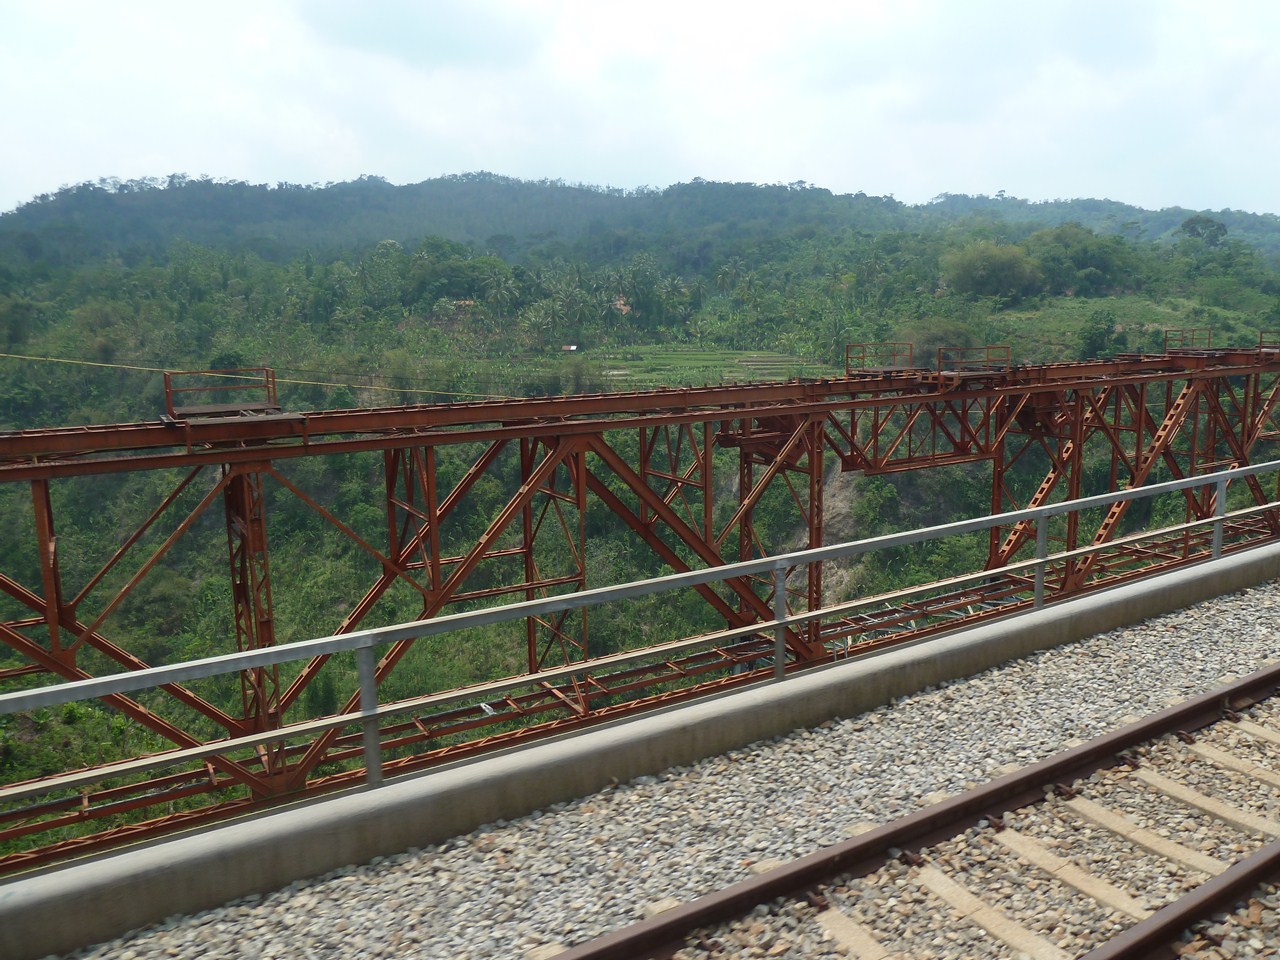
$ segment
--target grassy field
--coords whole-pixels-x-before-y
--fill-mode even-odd
[[[726,383],[785,380],[799,377],[812,378],[843,376],[843,369],[834,366],[817,364],[779,353],[756,351],[740,351],[677,345],[636,347],[613,351],[590,352],[585,354],[586,359],[600,366],[602,375],[611,388],[620,390],[653,386],[687,386]]]
[[[931,365],[938,346],[1009,345],[1014,363],[1061,363],[1083,357],[1085,329],[1102,321],[1115,331],[1111,349],[1115,352],[1162,353],[1169,331],[1196,331],[1196,342],[1201,345],[1208,330],[1214,347],[1252,347],[1258,344],[1259,329],[1269,321],[1256,311],[1209,306],[1186,299],[1133,295],[1103,298],[1058,298],[1048,301],[1030,301],[1016,308],[997,310],[973,318],[968,329],[944,322],[937,330],[926,323],[915,327],[916,365]],[[653,388],[843,377],[843,366],[817,363],[775,351],[744,351],[685,344],[667,344],[579,350],[573,353],[524,357],[515,365],[477,375],[480,392],[496,396],[512,393],[552,396],[603,391],[618,392]],[[891,339],[913,339],[904,330]]]
[[[991,315],[988,320],[988,336],[992,342],[1008,343],[1014,348],[1015,358],[1035,362],[1053,362],[1076,358],[1080,349],[1081,331],[1094,314],[1104,310],[1114,315],[1116,327],[1125,340],[1125,350],[1136,352],[1159,352],[1164,349],[1166,331],[1211,330],[1212,347],[1251,347],[1257,345],[1259,318],[1245,311],[1206,306],[1186,299],[1168,298],[1158,301],[1142,296],[1100,298],[1059,298],[1041,307],[1005,310]]]

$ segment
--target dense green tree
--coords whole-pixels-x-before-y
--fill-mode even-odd
[[[1022,246],[998,244],[982,241],[944,255],[942,259],[942,269],[948,286],[957,293],[983,297],[995,297],[1016,303],[1039,292],[1043,283],[1043,275],[1039,265]]]
[[[1102,237],[1075,222],[1033,233],[1026,241],[1026,249],[1036,259],[1044,278],[1046,291],[1054,294],[1096,296],[1117,291],[1134,282],[1133,259],[1125,242],[1118,236]]]
[[[1098,309],[1091,313],[1081,330],[1081,359],[1092,359],[1109,357],[1126,348],[1127,344],[1124,334],[1119,331],[1115,311],[1108,309]]]
[[[1225,239],[1228,232],[1227,226],[1220,221],[1203,214],[1198,214],[1185,219],[1178,228],[1178,232],[1186,236],[1201,240],[1208,246],[1217,246]]]

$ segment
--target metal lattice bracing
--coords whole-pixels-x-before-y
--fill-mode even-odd
[[[0,574],[1,689],[143,668],[153,662],[121,638],[120,619],[176,552],[215,549],[214,527],[224,528],[229,575],[227,651],[257,649],[300,638],[276,613],[286,561],[272,549],[270,502],[295,499],[315,521],[316,542],[363,557],[364,580],[351,583],[349,606],[318,613],[313,635],[342,633],[466,608],[570,593],[592,587],[590,523],[607,522],[627,528],[659,570],[687,571],[823,544],[834,471],[884,474],[988,463],[992,514],[1251,462],[1259,445],[1277,439],[1280,352],[1273,348],[1187,352],[1016,368],[1001,349],[938,355],[938,370],[910,367],[910,349],[850,348],[850,369],[843,379],[430,406],[286,413],[275,404],[273,378],[261,374],[269,399],[234,410],[175,406],[155,422],[21,431],[0,435],[0,490],[21,490],[29,558]],[[895,642],[1030,603],[1027,577],[996,578],[863,614],[814,619],[785,633],[785,663],[774,663],[773,637],[754,634],[625,669],[588,669],[564,684],[532,682],[520,692],[385,723],[379,733],[389,772],[416,769],[449,757],[743,683],[755,676],[828,662],[838,652]],[[179,824],[360,780],[361,732],[336,728],[240,754],[220,755],[181,773],[88,791],[33,809],[0,810],[0,843],[70,827],[91,835],[93,824],[129,811]],[[211,689],[170,685],[145,702],[118,695],[107,700],[158,744],[185,747],[272,729],[314,713],[315,692],[338,673],[320,656],[285,675],[270,667],[244,674],[235,699]],[[145,478],[147,505],[97,558],[85,555],[86,534],[59,539],[62,487],[106,481],[124,488]],[[1064,596],[1202,557],[1205,539],[1186,535],[1175,541],[1089,553],[1047,571],[1053,597]],[[579,610],[528,620],[509,670],[531,673],[608,654],[613,639]],[[694,588],[708,620],[734,629],[774,617],[776,583],[750,577]],[[1126,502],[1095,514],[1070,514],[1050,531],[1064,549],[1111,543],[1131,520]],[[360,457],[360,483],[378,492],[359,507],[307,480],[309,459]],[[811,564],[784,579],[785,609],[814,612],[829,603],[821,565]],[[991,531],[988,570],[1032,555],[1037,532],[1025,523]],[[1231,530],[1228,548],[1280,537],[1280,519],[1267,512]],[[415,642],[388,645],[375,667],[377,684],[397,684]],[[1188,518],[1210,518],[1218,507],[1213,490],[1200,486],[1184,494]],[[791,520],[787,543],[769,542],[758,518],[764,505]],[[336,689],[332,708],[356,707],[359,689]],[[71,840],[14,858],[25,864],[82,841]],[[1252,477],[1245,488],[1252,503],[1267,503],[1267,491]]]

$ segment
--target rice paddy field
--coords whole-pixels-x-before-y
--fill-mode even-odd
[[[642,389],[659,386],[683,386],[784,380],[801,377],[812,378],[844,376],[843,366],[818,364],[781,353],[762,351],[740,351],[676,345],[626,348],[614,351],[585,352],[584,359],[598,365],[603,379],[612,390]]]

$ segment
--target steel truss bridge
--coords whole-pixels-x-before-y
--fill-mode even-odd
[[[1068,364],[1014,366],[1007,347],[940,351],[936,368],[913,367],[906,344],[851,346],[845,378],[598,395],[295,413],[281,410],[269,369],[167,376],[167,413],[155,421],[0,433],[0,503],[24,505],[12,525],[28,549],[0,578],[0,693],[143,670],[155,661],[112,628],[181,552],[225,551],[229,584],[224,596],[236,654],[298,641],[275,616],[280,590],[305,588],[306,557],[272,557],[266,504],[295,497],[315,520],[317,553],[344,544],[368,559],[368,576],[326,629],[335,637],[394,622],[432,620],[462,610],[572,595],[591,588],[591,532],[601,518],[625,525],[657,566],[680,574],[766,557],[770,547],[755,521],[764,503],[788,509],[802,549],[822,546],[828,511],[823,491],[840,471],[870,476],[972,463],[989,468],[992,516],[1252,464],[1279,435],[1280,349],[1265,337],[1252,349],[1189,349]],[[1144,536],[1127,500],[1064,513],[1050,524],[1025,518],[992,526],[986,536],[984,574],[852,602],[824,594],[824,565],[809,561],[775,577],[757,572],[691,584],[702,610],[721,627],[692,643],[661,634],[621,651],[573,606],[522,618],[517,677],[450,692],[411,690],[416,706],[369,723],[317,720],[310,690],[343,677],[334,716],[359,709],[361,684],[327,651],[289,668],[273,662],[237,672],[238,684],[169,681],[148,696],[108,692],[100,700],[186,762],[160,775],[147,757],[105,756],[99,780],[84,770],[39,801],[4,802],[5,792],[28,797],[28,784],[0,788],[0,869],[20,869],[91,849],[366,781],[370,748],[380,755],[379,777],[812,666],[1279,539],[1275,492],[1250,473],[1230,488],[1239,510],[1224,521],[1226,484],[1188,485],[1173,495],[1190,527]],[[412,629],[362,669],[365,698],[416,668]],[[61,505],[95,495],[130,511],[107,510],[100,527],[59,535]],[[316,482],[315,457],[327,458],[366,492],[358,503]],[[466,658],[465,636],[424,655]],[[370,517],[368,486],[379,488],[380,509]]]

